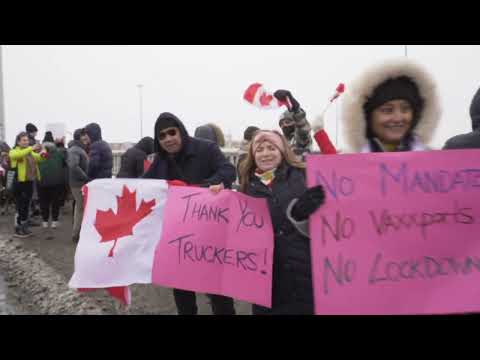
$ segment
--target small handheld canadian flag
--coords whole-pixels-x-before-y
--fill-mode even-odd
[[[281,101],[275,98],[273,94],[267,91],[263,84],[259,83],[254,83],[248,87],[243,96],[244,100],[253,105],[259,108],[264,109],[277,109],[284,105],[291,109],[291,104],[288,103],[288,99],[285,101]]]
[[[323,116],[330,106],[345,90],[345,85],[342,83],[340,83],[337,87],[335,91],[335,94],[330,98],[328,103],[321,115],[322,116]]]

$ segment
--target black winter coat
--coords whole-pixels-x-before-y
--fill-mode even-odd
[[[288,206],[292,200],[299,197],[306,191],[305,176],[303,170],[284,165],[277,170],[271,189],[265,185],[253,174],[246,190],[246,194],[254,197],[267,199],[274,232],[274,249],[272,291],[272,308],[270,309],[256,305],[252,306],[253,314],[314,314],[314,306],[310,246],[310,240],[297,230],[287,217],[286,212]]]
[[[143,178],[161,179],[168,180],[181,180],[191,185],[198,185],[205,186],[223,183],[226,188],[230,188],[236,177],[235,167],[229,162],[216,144],[212,142],[205,140],[193,138],[189,136],[183,124],[175,115],[168,113],[163,113],[159,117],[155,126],[155,148],[156,154],[155,159],[148,171],[144,174]],[[180,130],[182,138],[182,150],[173,157],[160,147],[158,141],[158,128],[162,121],[175,121],[175,124]]]
[[[89,160],[88,177],[92,180],[102,178],[112,178],[113,158],[112,151],[108,143],[102,140],[101,129],[99,125],[95,123],[93,123],[86,126],[85,129],[91,141],[89,156]]]
[[[144,138],[133,147],[129,149],[122,155],[121,162],[121,167],[117,175],[117,178],[138,178],[142,176],[144,172],[144,162],[149,154],[153,153],[153,138]]]
[[[469,133],[455,136],[447,141],[443,149],[447,150],[454,149],[473,149],[480,148],[480,88],[476,93],[472,101],[470,108],[470,114],[472,122],[472,127],[473,131]]]

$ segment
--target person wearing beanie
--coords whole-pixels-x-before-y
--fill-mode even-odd
[[[441,110],[435,81],[425,68],[408,59],[403,58],[390,60],[367,69],[362,75],[352,82],[343,97],[342,110],[342,117],[345,139],[350,152],[418,151],[429,150],[428,145],[433,136],[441,115]]]
[[[308,229],[308,218],[324,203],[325,195],[324,188],[320,185],[308,189],[305,180],[305,164],[298,159],[287,140],[279,132],[262,130],[255,133],[250,143],[247,157],[240,167],[240,192],[253,197],[266,199],[274,231],[274,240],[271,308],[256,305],[252,305],[252,314],[257,315],[314,315],[314,304],[310,244]]]
[[[470,107],[470,114],[472,126],[472,132],[465,134],[458,135],[451,138],[446,142],[443,148],[444,150],[461,149],[473,149],[480,148],[480,87],[475,94],[472,100]]]
[[[38,143],[40,143],[35,139],[38,132],[38,131],[37,127],[33,124],[32,123],[28,123],[25,128],[29,138],[29,145],[32,146]]]
[[[273,96],[280,101],[286,102],[289,104],[288,109],[280,116],[279,125],[285,137],[290,144],[294,152],[297,156],[301,156],[311,151],[312,144],[311,131],[311,127],[306,117],[305,111],[301,108],[299,103],[288,90],[276,90]]]
[[[212,191],[216,192],[223,188],[230,188],[236,177],[234,166],[228,161],[216,143],[195,138],[189,135],[183,123],[173,114],[166,112],[159,115],[154,128],[154,146],[155,158],[149,169],[142,177],[149,179],[179,180],[191,186],[209,187]],[[198,311],[195,292],[175,289],[173,291],[178,314],[183,315],[195,315]],[[213,313],[217,315],[235,315],[233,299],[218,295],[209,295]]]
[[[113,155],[109,144],[102,139],[102,131],[100,126],[94,122],[85,126],[85,131],[90,141],[89,156],[89,163],[88,176],[90,180],[102,178],[112,178],[113,160]]]
[[[72,241],[78,244],[84,207],[82,189],[83,185],[89,182],[88,171],[89,166],[88,165],[89,162],[86,150],[88,143],[88,136],[85,129],[77,129],[74,133],[74,140],[70,143],[67,151],[68,179],[69,187],[75,202],[74,208],[72,236]]]
[[[144,173],[145,166],[145,162],[150,154],[152,154],[154,150],[154,139],[151,137],[144,137],[135,145],[129,149],[122,155],[121,160],[121,166],[116,178],[137,178],[141,177]]]
[[[51,215],[51,228],[57,228],[59,225],[59,216],[62,196],[65,187],[66,159],[65,153],[59,150],[55,144],[52,132],[46,131],[42,144],[47,152],[46,160],[39,164],[41,179],[38,183],[37,189],[39,198],[42,221],[43,228],[48,228]]]
[[[52,143],[53,145],[54,141],[53,135],[51,131],[47,131],[45,134],[44,138],[43,139],[42,143]]]

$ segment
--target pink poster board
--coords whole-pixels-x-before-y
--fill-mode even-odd
[[[312,259],[316,314],[434,314],[475,312],[480,310],[480,150],[459,150],[455,151],[442,151],[318,156],[309,156],[307,160],[307,175],[309,187],[321,183],[326,190],[326,203],[310,219]]]
[[[208,189],[174,186],[169,189],[163,220],[163,228],[162,237],[156,249],[152,277],[152,282],[159,285],[204,293],[224,295],[244,301],[270,307],[271,299],[273,248],[273,231],[266,200],[253,198],[227,189],[214,196]]]

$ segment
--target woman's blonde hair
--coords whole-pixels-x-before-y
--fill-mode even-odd
[[[254,173],[257,167],[255,161],[255,157],[253,153],[253,146],[256,137],[262,132],[268,131],[274,133],[279,136],[283,144],[285,151],[282,155],[283,159],[282,164],[285,163],[292,167],[296,167],[301,169],[305,169],[305,163],[298,159],[298,158],[294,153],[285,137],[276,130],[257,130],[254,134],[248,146],[248,151],[247,156],[239,165],[239,172],[240,192],[245,192],[250,178]]]

